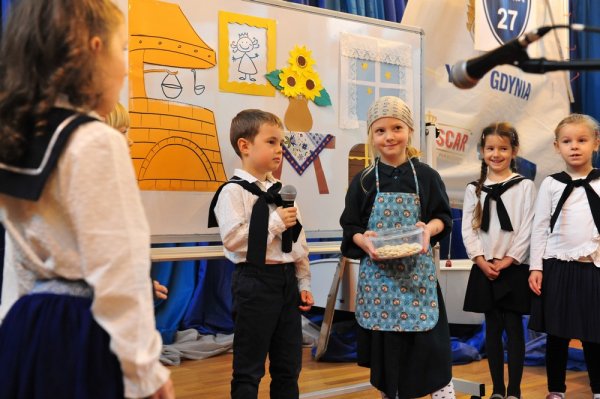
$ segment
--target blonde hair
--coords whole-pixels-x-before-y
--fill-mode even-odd
[[[368,150],[371,163],[370,168],[374,165],[376,158],[380,157],[379,153],[375,148],[373,144],[373,133],[371,128],[369,128],[368,139],[366,145]],[[411,145],[413,131],[412,127],[410,130],[407,147],[406,148],[407,159],[415,158],[420,157],[421,153],[419,150]]]
[[[594,134],[598,139],[599,131],[599,126],[598,121],[592,117],[588,115],[584,114],[573,113],[566,117],[561,120],[558,124],[554,131],[555,135],[555,140],[557,140],[561,129],[565,126],[571,124],[582,124],[587,126]]]
[[[122,104],[118,102],[113,109],[105,118],[105,122],[110,126],[118,130],[122,128],[129,129],[130,125],[130,120],[128,112]]]
[[[364,185],[364,180],[368,174],[374,170],[376,160],[380,155],[375,149],[373,142],[373,133],[371,128],[369,128],[368,135],[368,139],[365,145],[367,149],[369,156],[370,162],[369,166],[362,171],[360,180],[361,182],[361,186],[364,192],[368,191]],[[420,157],[421,153],[418,149],[414,147],[410,144],[412,138],[413,130],[411,127],[410,130],[408,144],[406,148],[407,160]]]

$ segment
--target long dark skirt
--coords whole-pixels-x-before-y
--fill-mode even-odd
[[[109,335],[95,322],[90,310],[91,298],[51,294],[34,294],[25,296],[15,303],[0,326],[0,398],[23,399],[45,399],[50,398],[73,399],[111,399],[124,397],[123,377],[118,359],[109,349]]]
[[[600,269],[590,262],[562,261],[555,259],[543,259],[542,295],[533,297],[529,328],[536,331],[544,332],[558,337],[578,339],[588,342],[600,343]]]
[[[447,317],[442,295],[438,284],[437,288],[439,308],[439,319],[437,324],[432,330],[424,332],[393,332],[368,330],[359,327],[358,336],[358,365],[371,368],[370,383],[391,398],[407,399],[424,396],[440,389],[447,385],[451,380],[451,347]]]
[[[528,285],[529,265],[523,264],[518,265],[514,264],[507,268],[501,271],[499,277],[493,281],[489,280],[477,265],[474,264],[471,269],[465,295],[463,310],[472,312],[483,313],[497,309],[509,311],[521,314],[530,314],[531,300],[532,293]]]

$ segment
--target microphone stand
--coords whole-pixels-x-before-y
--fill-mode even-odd
[[[516,60],[513,65],[528,73],[542,74],[547,72],[563,70],[600,70],[600,59],[580,60],[559,61],[547,60],[546,58],[528,59]]]

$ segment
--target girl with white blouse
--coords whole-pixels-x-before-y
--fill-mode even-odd
[[[0,45],[0,221],[7,230],[7,263],[16,273],[20,299],[13,305],[0,326],[0,398],[75,398],[98,399],[136,398],[171,399],[175,397],[169,370],[159,363],[162,341],[155,327],[150,268],[150,233],[125,140],[123,135],[99,120],[99,115],[107,114],[117,101],[127,70],[126,62],[128,38],[124,15],[111,0],[20,0],[11,8]]]
[[[486,325],[486,351],[493,383],[493,392],[490,399],[516,398],[520,398],[520,385],[522,376],[525,348],[522,315],[530,312],[530,292],[528,286],[528,267],[529,242],[535,197],[535,187],[533,182],[514,172],[519,143],[517,131],[507,122],[497,122],[483,129],[480,143],[482,158],[480,179],[469,184],[466,189],[463,208],[462,233],[468,256],[474,263],[469,276],[464,305],[464,311],[484,313]],[[504,352],[502,336],[504,329],[508,336],[508,369],[509,373],[508,388],[504,383]]]
[[[593,168],[592,158],[599,145],[598,124],[590,115],[572,114],[561,121],[556,128],[554,147],[566,163],[566,170],[547,177],[541,184],[535,207],[535,215],[531,237],[530,270],[529,285],[536,295],[533,300],[529,328],[547,333],[546,364],[548,391],[547,399],[564,398],[566,389],[565,380],[569,341],[573,338],[581,340],[594,399],[600,399],[600,305],[600,196],[600,170]]]

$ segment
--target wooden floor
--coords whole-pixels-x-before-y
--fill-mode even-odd
[[[181,365],[170,367],[178,399],[222,399],[229,398],[232,354],[229,353],[203,360],[183,361]],[[368,382],[369,378],[368,369],[359,367],[354,363],[329,363],[317,362],[312,359],[309,348],[305,348],[303,356],[303,369],[299,381],[301,394],[358,384]],[[522,398],[527,399],[544,399],[546,392],[546,384],[545,369],[541,367],[525,367],[522,386]],[[454,366],[453,371],[454,377],[486,384],[486,398],[491,394],[491,379],[489,375],[487,360],[483,360],[460,366]],[[590,399],[591,395],[586,372],[573,372],[567,371],[567,393],[569,399]],[[381,398],[375,389],[370,388],[362,391],[329,397],[333,398],[358,399]],[[259,399],[269,399],[268,387],[270,379],[267,373],[261,384],[259,392]],[[457,392],[457,399],[468,399],[472,396]]]

